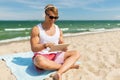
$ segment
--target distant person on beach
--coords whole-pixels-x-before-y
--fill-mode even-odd
[[[38,25],[33,27],[31,33],[30,44],[31,42],[31,48],[34,53],[33,59],[34,65],[35,65],[37,69],[42,70],[57,70],[56,74],[55,74],[51,77],[55,80],[62,80],[61,77],[64,72],[71,68],[77,68],[78,66],[79,65],[75,65],[75,62],[79,59],[80,53],[75,50],[70,51],[66,49],[65,49],[62,51],[56,52],[58,51],[53,52],[49,52],[49,49],[47,48],[52,48],[50,47],[56,44],[62,44],[64,43],[63,38],[63,34],[62,32],[56,24],[55,26],[55,21],[59,18],[58,14],[58,10],[54,5],[50,4],[48,4],[45,8],[45,19],[43,23],[38,24]]]

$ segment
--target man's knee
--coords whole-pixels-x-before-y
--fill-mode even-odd
[[[44,57],[40,55],[39,55],[35,57],[34,60],[34,64],[37,66],[42,68],[45,64]]]
[[[76,53],[77,58],[80,58],[80,54],[79,51],[75,51]]]
[[[78,58],[80,57],[80,53],[76,50],[71,50],[73,51],[69,51],[67,56],[69,57],[70,56],[76,56],[74,57]]]
[[[74,50],[73,53],[74,57],[75,55],[77,59],[78,58],[80,57],[80,53],[76,50]]]

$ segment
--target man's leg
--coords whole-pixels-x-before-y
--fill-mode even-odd
[[[34,64],[39,68],[46,70],[58,70],[61,66],[61,64],[59,64],[54,61],[48,59],[41,55],[37,55],[34,59]],[[78,68],[78,65],[74,65],[69,68]]]
[[[72,67],[77,60],[79,59],[80,55],[77,51],[67,51],[64,56],[64,63],[63,64],[57,72],[53,77],[54,80],[61,80],[61,77],[62,73],[63,73]]]
[[[41,55],[37,55],[34,59],[34,64],[39,68],[46,70],[58,70],[61,66],[61,64],[59,64],[53,61],[48,59]]]

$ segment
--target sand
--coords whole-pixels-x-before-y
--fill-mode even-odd
[[[63,38],[65,39],[65,42],[70,43],[69,49],[75,49],[79,51],[81,55],[79,61],[81,61],[80,68],[78,69],[71,69],[64,73],[62,77],[62,80],[120,80],[120,31],[110,31],[106,32],[91,34],[87,34],[75,36],[67,37]],[[0,44],[0,55],[11,54],[22,52],[26,52],[31,50],[29,40],[22,40],[24,41],[14,42]],[[0,73],[3,73],[1,74],[0,75],[0,80],[16,80],[15,76],[14,76],[6,65],[4,61],[1,60],[0,63]]]

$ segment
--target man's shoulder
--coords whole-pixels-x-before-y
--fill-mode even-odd
[[[31,29],[38,29],[39,26],[41,26],[41,23],[38,24],[32,27],[34,28]]]
[[[33,29],[38,29],[38,26],[33,26],[32,30]]]
[[[39,31],[38,26],[34,26],[33,25],[32,32],[38,32]]]

